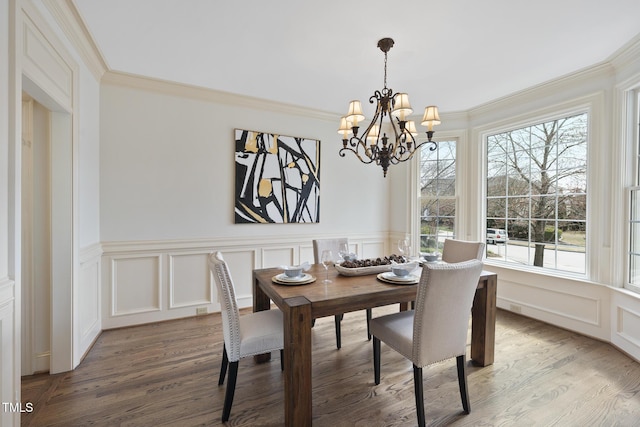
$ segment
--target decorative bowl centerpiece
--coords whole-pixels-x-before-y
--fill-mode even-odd
[[[393,254],[392,255],[384,257],[365,259],[356,259],[342,262],[341,264],[336,264],[335,267],[339,274],[347,276],[355,276],[375,274],[387,271],[390,271],[393,263],[397,263],[399,264],[406,263],[404,257]]]

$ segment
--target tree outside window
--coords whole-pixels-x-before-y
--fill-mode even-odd
[[[420,164],[419,198],[420,220],[420,252],[427,252],[441,251],[445,238],[454,238],[457,199],[456,190],[456,141],[440,141],[432,152],[431,145],[424,146],[421,151]]]
[[[583,113],[493,135],[487,137],[486,228],[506,230],[509,239],[505,243],[487,244],[487,256],[507,262],[581,273],[586,273],[587,140],[588,116]]]

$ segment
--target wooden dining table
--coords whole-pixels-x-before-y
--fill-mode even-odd
[[[272,301],[284,314],[284,375],[285,425],[299,427],[312,425],[312,348],[311,330],[313,319],[370,308],[400,303],[400,309],[407,309],[409,303],[416,299],[417,285],[391,284],[378,280],[376,275],[347,276],[339,274],[334,267],[330,267],[328,274],[331,283],[322,283],[327,274],[322,264],[314,264],[307,273],[317,277],[313,283],[297,286],[277,284],[272,279],[283,271],[275,268],[253,270],[253,311],[270,310]],[[472,308],[471,358],[473,363],[482,366],[491,365],[494,361],[496,306],[497,274],[483,270],[479,280]],[[269,360],[270,354],[255,356],[257,363]]]

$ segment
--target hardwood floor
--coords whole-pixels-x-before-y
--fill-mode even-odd
[[[463,415],[457,382],[455,358],[424,369],[425,412],[428,424],[436,426],[630,426],[640,425],[640,365],[610,345],[499,309],[496,331],[496,360],[494,365],[482,368],[469,365],[468,376],[472,413]],[[85,359],[75,371],[61,374],[24,377],[22,384],[22,403],[32,402],[35,410],[22,416],[22,426],[219,426],[225,387],[217,385],[222,349],[222,333],[219,313],[205,316],[103,332]],[[361,311],[346,314],[342,323],[342,349],[336,350],[333,317],[318,320],[313,330],[313,426],[416,426],[412,368],[409,362],[383,344],[381,385],[375,386],[373,380],[372,344],[366,340],[365,313]],[[271,362],[257,365],[250,359],[241,360],[234,403],[228,426],[280,426],[284,424],[282,376],[278,352],[274,352]],[[374,316],[397,310],[397,306],[374,309]]]

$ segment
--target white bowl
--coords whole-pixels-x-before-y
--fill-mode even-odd
[[[303,268],[301,267],[290,267],[286,269],[285,268],[284,272],[287,277],[294,278],[298,277],[302,274]]]
[[[438,261],[439,254],[437,253],[428,253],[423,255],[424,259],[428,262],[433,262]]]
[[[412,272],[417,268],[417,263],[411,262],[412,263],[400,264],[393,264],[391,268],[392,272],[397,276],[402,277],[409,275]]]

